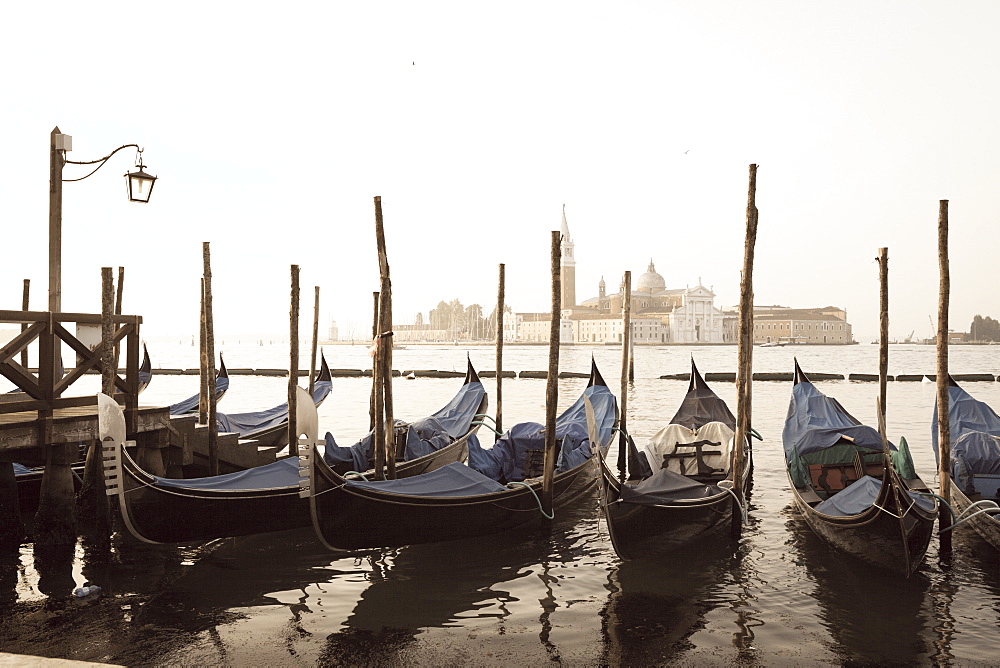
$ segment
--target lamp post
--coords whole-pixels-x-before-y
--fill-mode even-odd
[[[147,203],[157,177],[145,173],[141,157],[142,150],[135,144],[127,144],[116,149],[106,156],[97,160],[81,162],[66,159],[66,153],[72,150],[72,136],[61,133],[57,126],[50,133],[50,180],[49,203],[49,301],[48,308],[50,312],[61,312],[61,251],[62,185],[64,181],[80,181],[89,177],[104,165],[111,156],[125,148],[136,148],[138,153],[136,166],[138,170],[126,174],[129,201]],[[84,165],[97,165],[89,174],[77,179],[62,179],[63,168],[66,163]]]

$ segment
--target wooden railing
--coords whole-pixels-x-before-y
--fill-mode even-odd
[[[97,345],[93,351],[66,328],[72,323],[100,326],[102,322],[101,314],[60,313],[29,311],[0,311],[0,324],[21,324],[23,330],[0,349],[0,374],[15,384],[22,393],[14,393],[0,404],[0,413],[37,411],[39,419],[51,418],[55,409],[96,405],[95,395],[62,398],[62,394],[78,379],[92,369],[103,373],[101,347]],[[115,369],[114,378],[116,399],[126,407],[126,421],[130,429],[134,428],[138,405],[140,352],[139,327],[142,321],[141,316],[112,316],[113,330],[112,342],[117,348],[124,341],[126,357],[124,377]],[[76,367],[61,369],[62,363],[57,363],[55,350],[62,342],[71,349],[77,362]],[[15,359],[23,351],[37,342],[38,371],[30,369]]]

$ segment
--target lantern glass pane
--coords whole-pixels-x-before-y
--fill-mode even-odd
[[[132,173],[128,175],[129,197],[130,201],[148,203],[155,178],[144,174]]]

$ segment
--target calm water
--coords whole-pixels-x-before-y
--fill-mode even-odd
[[[345,556],[323,552],[306,531],[224,540],[193,547],[144,547],[120,540],[109,563],[90,557],[81,545],[73,562],[37,562],[29,545],[0,564],[0,650],[133,664],[330,665],[623,665],[996,664],[1000,659],[1000,559],[971,531],[957,531],[951,565],[939,562],[936,537],[922,568],[905,581],[829,553],[794,511],[784,472],[780,436],[792,384],[760,381],[753,386],[753,424],[766,440],[756,444],[751,522],[740,545],[708,544],[665,560],[623,563],[615,556],[593,495],[561,513],[546,530]],[[702,372],[735,371],[735,347],[642,347],[636,351],[636,381],[629,391],[629,426],[638,441],[652,435],[671,416],[686,389],[686,382],[657,379],[660,374],[686,372],[693,353]],[[936,488],[929,425],[936,390],[930,383],[889,383],[888,424],[890,439],[906,435],[919,473]],[[877,373],[877,346],[755,348],[754,371],[790,371],[796,355],[806,372]],[[333,431],[343,444],[365,432],[370,380],[336,378],[332,394],[320,409],[321,429]],[[494,369],[493,348],[411,346],[394,352],[394,368],[463,370],[467,351],[478,369]],[[394,386],[396,416],[416,418],[437,409],[454,394],[460,379],[398,379]],[[235,376],[220,409],[233,412],[267,407],[285,401],[286,379]],[[504,425],[523,420],[543,421],[545,380],[504,381]],[[620,384],[620,351],[612,347],[562,348],[560,369],[586,372],[592,353],[616,395]],[[874,425],[877,383],[821,382],[817,385],[863,421]],[[287,347],[230,342],[220,345],[231,368],[287,366]],[[899,345],[890,348],[890,374],[935,372],[934,347]],[[951,371],[1000,373],[996,348],[955,346],[950,353]],[[196,392],[197,377],[157,376],[142,397],[147,404],[171,403]],[[175,344],[150,344],[155,367],[195,367],[195,347]],[[547,347],[507,347],[505,370],[545,370]],[[363,368],[369,363],[364,346],[327,346],[327,358],[334,368]],[[103,586],[104,594],[95,601],[65,603],[65,594],[86,579]],[[973,395],[1000,408],[1000,383],[966,383]],[[560,381],[560,410],[577,398],[585,380]],[[735,408],[735,385],[713,382],[714,389]],[[487,380],[492,412],[495,385]]]

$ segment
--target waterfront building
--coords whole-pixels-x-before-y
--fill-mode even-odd
[[[758,306],[754,305],[754,319],[753,340],[755,344],[770,343],[837,344],[841,345],[854,343],[852,327],[847,321],[846,310],[835,306],[820,308],[793,308],[782,306]],[[727,313],[726,328],[733,340],[738,327],[736,308],[732,312]]]

